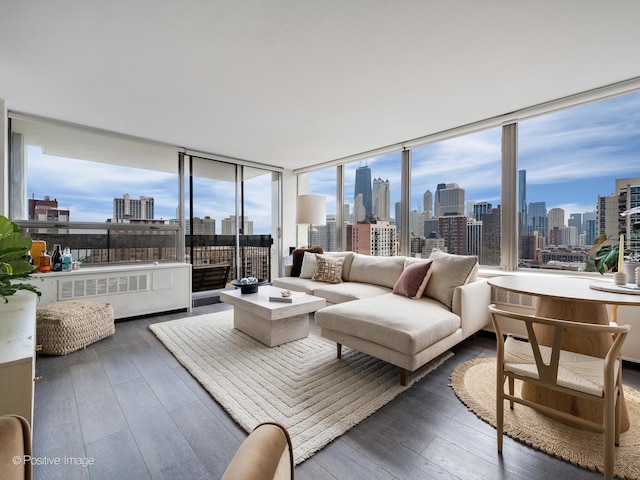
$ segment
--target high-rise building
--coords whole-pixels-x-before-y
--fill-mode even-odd
[[[373,179],[372,198],[372,214],[378,219],[384,221],[390,221],[391,218],[390,213],[390,187],[389,180],[382,180],[381,178]]]
[[[426,218],[433,218],[433,196],[432,192],[429,191],[431,190],[426,190],[423,195],[423,208],[426,215]]]
[[[467,236],[468,246],[467,248],[468,254],[473,255],[480,257],[481,248],[482,244],[482,234],[483,222],[467,217]]]
[[[484,201],[482,202],[478,202],[474,204],[473,209],[473,213],[472,217],[477,221],[481,221],[484,214],[491,212],[492,208],[492,204],[488,202]]]
[[[402,206],[401,202],[396,202],[395,205],[395,222],[398,235],[399,235],[402,230]]]
[[[616,194],[618,195],[619,213],[622,213],[626,211],[640,206],[640,178],[630,178],[616,179]],[[636,213],[631,215],[625,216],[618,215],[619,223],[619,233],[625,235],[625,250],[635,252],[640,252],[640,230],[635,230],[634,225],[640,223],[640,214]]]
[[[583,232],[583,215],[579,213],[571,213],[569,217],[569,219],[566,225],[571,227],[571,226],[576,228],[576,231],[578,234]]]
[[[546,237],[548,233],[548,226],[547,215],[546,202],[532,202],[528,204],[527,211],[527,234],[532,235],[536,232],[540,232],[540,235]]]
[[[364,194],[360,193],[356,195],[354,201],[353,218],[353,222],[357,223],[362,222],[367,218],[367,214],[366,209],[363,202],[363,195]]]
[[[362,204],[365,210],[365,215],[373,215],[372,204],[372,189],[371,168],[367,165],[359,167],[356,171],[355,179],[354,202],[355,204],[356,199],[359,194],[362,194]]]
[[[555,229],[560,229],[566,226],[564,221],[565,213],[564,209],[560,208],[553,208],[549,210],[547,215],[548,219],[547,223],[549,231],[550,232]],[[560,244],[551,241],[549,233],[549,244]]]
[[[428,218],[430,219],[425,219],[423,223],[424,227],[424,236],[427,238],[441,238],[438,231],[438,218]]]
[[[193,224],[191,224],[190,220],[186,218],[186,233],[188,234],[192,233],[195,235],[215,235],[215,219],[213,219],[209,216],[205,216],[204,218],[194,217],[193,220]]]
[[[467,228],[467,217],[463,215],[438,216],[438,228],[439,234],[444,240],[448,252],[453,254],[468,255]]]
[[[483,213],[482,226],[482,236],[479,260],[480,263],[486,265],[499,266],[501,259],[501,239],[502,235],[501,218],[501,209],[500,205],[496,208],[492,208],[490,212]]]
[[[618,195],[614,195],[602,196],[598,196],[597,216],[598,232],[598,236],[603,234],[614,239],[612,243],[616,241],[619,235],[619,231],[618,218],[619,214]]]
[[[593,245],[597,236],[597,214],[596,210],[591,212],[586,212],[582,214],[583,220],[583,231],[586,232],[585,242],[584,245]]]
[[[44,199],[29,198],[28,203],[28,216],[29,220],[43,221],[70,222],[70,213],[69,209],[59,209],[57,199],[51,200],[49,196],[45,194]]]
[[[113,203],[113,217],[112,222],[117,223],[126,223],[133,220],[154,220],[154,197],[141,196],[137,199],[131,199],[129,194],[124,194],[122,198],[114,198]]]
[[[368,255],[379,256],[393,256],[397,255],[396,230],[396,226],[387,222],[382,221],[375,223],[366,223],[352,224],[347,226],[347,250]]]
[[[221,220],[221,235],[236,235],[236,226],[240,221],[238,216],[231,215],[227,218]],[[241,217],[242,221],[242,225],[239,226],[241,234],[248,235],[253,235],[253,221],[250,220],[245,216]]]
[[[520,225],[522,226],[526,225],[527,217],[526,189],[526,170],[518,170],[518,210],[520,217]]]
[[[464,215],[464,201],[465,191],[455,183],[450,183],[448,184],[438,184],[435,196],[434,211],[436,217]]]

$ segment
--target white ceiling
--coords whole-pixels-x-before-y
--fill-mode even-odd
[[[178,0],[0,0],[0,95],[9,110],[38,115],[157,140],[196,150],[290,168],[300,168],[453,128],[558,98],[640,76],[640,1],[610,0]]]

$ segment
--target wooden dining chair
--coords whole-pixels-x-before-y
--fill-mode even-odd
[[[545,414],[568,420],[603,433],[604,439],[604,475],[606,479],[613,479],[615,445],[619,445],[620,433],[620,399],[622,384],[622,371],[621,348],[630,330],[630,326],[604,325],[553,319],[521,314],[499,309],[493,303],[489,309],[497,341],[497,377],[496,402],[498,452],[503,452],[504,401],[508,399],[511,409],[516,402],[533,408]],[[597,401],[602,407],[603,415],[601,424],[514,395],[514,379],[560,392]],[[592,335],[610,334],[612,339],[611,345],[604,358],[597,357],[561,350],[562,337],[578,331]],[[501,324],[506,319],[523,323],[527,333],[527,339],[517,339],[512,335],[503,336]],[[552,345],[546,346],[539,343],[533,326],[541,326],[552,331]],[[505,381],[508,381],[508,394],[504,390]]]

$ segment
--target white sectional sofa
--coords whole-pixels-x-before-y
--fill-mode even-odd
[[[400,382],[404,385],[406,381],[406,372],[415,370],[489,324],[490,286],[483,280],[477,280],[477,257],[454,255],[435,250],[427,260],[404,257],[376,257],[348,252],[327,252],[318,257],[314,253],[305,252],[300,277],[285,276],[272,281],[273,285],[287,289],[306,292],[326,299],[328,306],[316,312],[315,319],[323,337],[336,342],[338,358],[344,345],[373,356],[400,367]],[[417,276],[426,270],[427,274],[421,283]],[[330,264],[328,277],[323,268]],[[424,291],[415,292],[418,283]],[[407,281],[412,284],[407,290]]]

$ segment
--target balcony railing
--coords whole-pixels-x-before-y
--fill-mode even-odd
[[[60,245],[62,249],[69,247],[73,258],[83,265],[95,266],[109,264],[118,264],[140,262],[171,262],[183,257],[179,253],[179,225],[68,222],[15,221],[21,228],[24,235],[32,239],[46,242],[46,252],[52,254],[55,245]],[[231,266],[231,276],[235,278],[237,270],[240,276],[270,279],[272,237],[268,235],[254,235],[240,236],[240,246],[236,257],[236,235],[186,235],[185,240],[185,259],[195,265],[215,265],[222,264]]]

